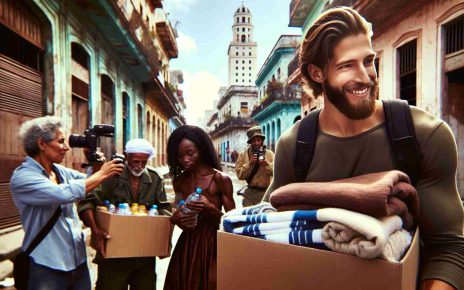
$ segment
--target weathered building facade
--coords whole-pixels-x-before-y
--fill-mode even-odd
[[[10,195],[8,182],[14,169],[20,164],[25,155],[17,136],[19,127],[26,120],[45,115],[54,115],[63,118],[65,134],[75,133],[80,134],[93,125],[103,123],[115,125],[115,138],[101,138],[101,146],[108,159],[114,151],[122,153],[124,144],[131,138],[146,138],[153,143],[160,157],[152,165],[165,163],[163,156],[168,132],[168,120],[180,114],[175,105],[176,101],[165,88],[169,80],[169,59],[177,56],[175,38],[168,20],[156,17],[156,13],[163,13],[161,0],[88,0],[68,1],[46,0],[0,0],[0,31],[2,42],[0,49],[0,124],[2,131],[0,146],[0,163],[3,167],[0,175],[0,240],[4,239],[6,234],[20,227],[19,217]],[[63,164],[78,169],[85,159],[80,148],[70,150]],[[0,242],[0,261],[11,257],[12,251],[3,247],[18,247],[22,240],[20,231],[15,231],[14,245]]]
[[[287,86],[288,72],[288,66],[293,57],[301,39],[301,35],[281,35],[257,75],[256,84],[258,88],[259,102],[258,106],[252,111],[252,119],[256,121],[261,127],[266,136],[265,143],[268,149],[275,151],[275,146],[280,135],[301,117],[299,94],[296,94],[295,89],[291,84]]]

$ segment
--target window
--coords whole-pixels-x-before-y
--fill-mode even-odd
[[[242,22],[245,23],[245,17],[242,17]]]
[[[416,60],[417,40],[415,39],[398,48],[399,73],[399,77],[400,99],[407,100],[410,105],[416,105]]]
[[[251,84],[251,79],[249,81]]]
[[[240,55],[238,54],[240,53],[236,52],[236,56]]]
[[[246,74],[242,73],[242,77],[243,76]]]
[[[242,28],[242,32],[245,32],[245,28]]]
[[[248,31],[251,31],[250,27],[249,29],[248,27]]]
[[[242,64],[246,63],[244,62],[246,61],[242,60]]]
[[[243,84],[245,82],[243,78],[242,81]]]
[[[246,42],[246,37],[247,36],[243,35],[241,37],[241,42],[244,43]]]
[[[251,76],[251,73],[249,73],[249,76]]]
[[[238,76],[238,73],[234,74],[237,76]]]
[[[238,70],[238,67],[236,67],[236,70]]]
[[[248,102],[241,102],[241,107],[240,112],[243,113],[248,113]]]
[[[446,55],[459,51],[464,49],[464,16],[461,16],[456,19],[448,23],[444,26],[445,42],[445,51]]]
[[[238,79],[236,79],[237,84],[238,83]]]
[[[239,32],[239,28],[237,28],[237,32]]]
[[[251,62],[253,61],[249,60],[249,64],[253,63]]]
[[[238,64],[238,60],[236,60],[236,64]]]
[[[252,52],[249,52],[249,56],[252,56]]]
[[[239,17],[237,17],[236,20],[237,23],[241,22],[239,21]]]
[[[245,56],[245,52],[242,52],[242,56]]]
[[[250,70],[253,68],[249,67],[249,71]]]
[[[242,67],[242,70],[245,70],[245,67]]]

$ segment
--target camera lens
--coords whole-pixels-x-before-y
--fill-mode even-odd
[[[83,148],[88,147],[87,144],[87,140],[85,135],[83,135],[73,134],[69,136],[69,138],[68,142],[69,146],[75,148],[73,147]]]

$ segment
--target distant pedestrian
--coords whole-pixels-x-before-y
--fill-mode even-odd
[[[232,163],[236,163],[238,156],[239,155],[237,151],[234,149],[234,150],[231,154]]]
[[[239,154],[235,169],[238,179],[246,181],[248,185],[244,193],[243,206],[250,206],[260,203],[265,193],[267,188],[271,182],[273,175],[273,171],[274,153],[263,145],[265,138],[265,136],[258,125],[247,130],[248,141],[246,142],[251,145],[245,150]]]

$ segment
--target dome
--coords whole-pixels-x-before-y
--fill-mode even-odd
[[[236,11],[235,14],[251,13],[249,9],[245,6],[244,5],[243,3]]]

